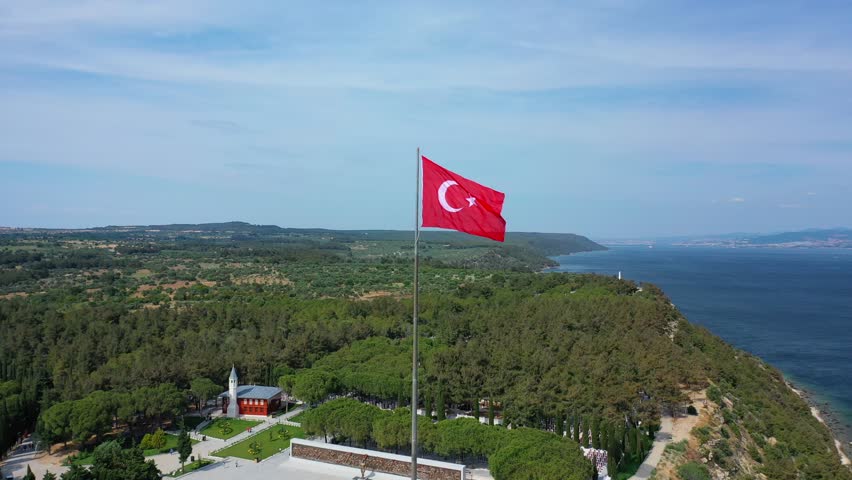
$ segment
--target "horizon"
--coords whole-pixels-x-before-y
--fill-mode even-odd
[[[784,232],[851,224],[845,205],[852,204],[852,136],[852,4],[830,1],[817,5],[788,1],[767,4],[581,2],[567,7],[555,1],[520,7],[514,4],[327,4],[206,1],[126,3],[83,0],[58,4],[38,1],[0,5],[0,133],[0,225],[42,225],[28,228],[80,228],[92,225],[135,225],[214,222],[216,218],[242,218],[251,223],[354,231],[364,224],[389,231],[410,229],[415,149],[445,167],[506,194],[504,214],[509,232],[567,232],[594,238],[658,238],[752,232]]]
[[[707,233],[700,233],[666,236],[633,236],[611,237],[594,237],[581,232],[537,230],[533,231],[507,230],[507,234],[518,233],[553,234],[572,234],[582,236],[601,244],[613,241],[657,241],[681,239],[700,239],[704,237],[730,237],[739,236],[744,237],[815,231],[852,231],[852,227],[837,226],[818,228],[806,228],[795,230]],[[0,229],[35,230],[90,230],[111,228],[158,227],[179,225],[194,226],[203,226],[207,225],[237,223],[255,226],[271,226],[284,229],[307,230],[346,231],[380,231],[413,232],[413,229],[397,228],[337,228],[321,226],[295,226],[272,224],[253,223],[241,220],[230,220],[226,221],[196,222],[157,223],[145,224],[115,224],[79,227],[53,227],[0,225]],[[449,232],[452,230],[430,227],[421,227],[421,232]]]

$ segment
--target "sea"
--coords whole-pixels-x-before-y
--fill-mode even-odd
[[[591,272],[616,276],[620,270],[624,279],[653,283],[662,289],[691,322],[704,326],[730,344],[758,356],[779,369],[795,386],[808,392],[810,398],[826,415],[836,434],[849,443],[852,430],[852,249],[812,248],[742,248],[663,246],[611,246],[609,250],[553,257],[561,265],[553,270],[572,272]]]

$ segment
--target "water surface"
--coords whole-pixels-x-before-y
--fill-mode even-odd
[[[843,436],[848,436],[852,418],[852,249],[807,249],[660,247],[644,247],[612,247],[609,251],[585,253],[556,257],[560,265],[556,270],[575,272],[590,272],[615,275],[621,270],[625,279],[653,283],[660,286],[691,322],[702,325],[731,344],[756,355],[783,371],[790,380],[814,393],[818,400],[828,402],[846,428]]]

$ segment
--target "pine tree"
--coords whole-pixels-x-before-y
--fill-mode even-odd
[[[36,478],[29,465],[27,465],[27,472],[23,478],[22,480],[36,480]]]
[[[57,480],[57,476],[53,473],[48,471],[47,470],[42,478],[42,480]]]
[[[67,471],[60,476],[61,480],[91,480],[92,476],[86,467],[75,464],[72,463],[68,471]]]

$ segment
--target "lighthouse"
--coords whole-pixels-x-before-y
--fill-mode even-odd
[[[227,416],[231,418],[236,418],[239,416],[238,399],[237,395],[238,379],[234,365],[232,368],[229,379],[229,401],[227,411]]]

